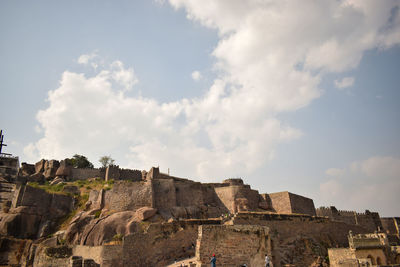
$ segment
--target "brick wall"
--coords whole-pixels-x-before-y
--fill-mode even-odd
[[[235,266],[239,266],[239,264],[246,264],[250,267],[255,266],[262,266],[265,262],[265,254],[269,249],[268,232],[268,228],[266,227],[251,225],[199,225],[199,230],[196,248],[196,256],[199,266],[209,266],[210,258],[214,252],[216,254],[217,262],[217,266],[228,267]]]

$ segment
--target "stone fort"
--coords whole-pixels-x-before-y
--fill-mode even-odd
[[[42,160],[34,164],[23,163],[19,166],[18,158],[0,157],[0,165],[8,170],[0,172],[0,200],[2,207],[0,214],[0,266],[209,266],[210,255],[216,253],[218,266],[263,266],[266,253],[271,257],[273,266],[329,266],[329,258],[333,259],[332,266],[360,266],[365,263],[377,265],[377,254],[381,263],[396,265],[400,264],[399,229],[400,218],[381,218],[378,213],[367,210],[363,213],[337,210],[334,206],[316,208],[312,199],[289,192],[260,193],[238,178],[225,179],[220,183],[202,183],[161,173],[156,166],[147,171],[123,169],[113,165],[106,168],[74,168],[65,161]],[[387,242],[379,246],[373,261],[361,252],[361,247],[354,247],[354,239],[367,240],[372,233],[384,235]],[[346,255],[352,255],[349,262]]]

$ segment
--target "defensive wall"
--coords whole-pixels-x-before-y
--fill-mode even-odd
[[[268,208],[273,211],[278,213],[291,214],[291,213],[306,214],[314,216],[316,215],[315,207],[312,199],[285,191],[281,192],[266,194],[261,195],[266,201]]]
[[[267,253],[271,256],[271,246],[269,236],[269,231],[268,227],[253,225],[202,225],[198,227],[198,236],[196,248],[196,255],[197,265],[202,267],[209,266],[210,259],[213,254],[215,254],[217,259],[217,266],[227,267],[230,266],[238,266],[245,263],[248,267],[263,266],[265,263],[265,254]]]
[[[371,212],[368,210],[365,211],[365,213],[358,213],[354,211],[350,211],[338,210],[333,206],[329,207],[321,207],[316,210],[317,217],[318,216],[328,217],[335,221],[339,221],[344,222],[351,225],[359,225],[371,232],[377,231],[378,230],[382,230],[382,225],[379,213],[375,212]]]

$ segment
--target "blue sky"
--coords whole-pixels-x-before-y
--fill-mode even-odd
[[[1,107],[0,126],[5,132],[8,145],[5,151],[19,156],[22,161],[35,162],[44,157],[61,159],[77,153],[86,155],[96,166],[101,155],[110,155],[123,167],[146,169],[159,165],[163,171],[201,181],[220,181],[228,177],[241,177],[254,188],[262,192],[290,191],[313,198],[316,206],[334,205],[341,209],[378,211],[385,216],[399,216],[400,164],[400,90],[400,30],[399,1],[341,1],[329,2],[211,1],[150,1],[1,1],[0,6],[0,69]]]

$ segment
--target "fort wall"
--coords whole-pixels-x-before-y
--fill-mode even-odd
[[[252,225],[201,225],[198,229],[198,236],[196,248],[196,258],[198,265],[202,267],[209,266],[210,258],[215,252],[217,260],[217,266],[236,266],[240,264],[246,264],[250,267],[259,266],[263,266],[265,263],[265,254],[271,251],[269,239],[269,230],[267,227]]]
[[[375,231],[382,228],[382,225],[379,213],[375,212],[371,212],[367,210],[365,213],[358,213],[354,211],[338,210],[333,206],[329,207],[321,207],[316,210],[317,216],[321,216],[328,217],[335,221],[339,221],[344,222],[351,225],[358,225],[366,229],[371,232]]]
[[[153,188],[151,182],[126,182],[118,181],[113,184],[113,189],[105,191],[104,196],[104,207],[112,211],[124,211],[129,210],[134,211],[140,208],[145,206],[150,207],[154,207],[154,197]]]
[[[275,212],[280,213],[288,214],[292,213],[291,205],[290,201],[289,192],[285,191],[286,192],[282,192],[272,193],[268,194],[269,200],[268,198],[267,202],[271,203],[272,208]]]
[[[95,168],[71,168],[70,173],[70,179],[73,180],[85,180],[91,178],[99,178],[104,179],[105,177],[105,169],[99,168],[101,169]]]
[[[292,213],[305,214],[306,214],[314,216],[316,215],[316,212],[313,200],[309,198],[295,194],[289,192],[290,203],[291,207]]]

